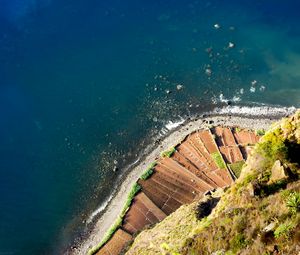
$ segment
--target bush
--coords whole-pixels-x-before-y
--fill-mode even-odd
[[[289,209],[291,213],[295,214],[300,211],[300,193],[298,192],[291,192],[287,198],[287,200],[286,204]]]
[[[260,130],[256,130],[256,135],[261,136],[263,136],[265,134],[265,130],[263,129],[258,129]]]
[[[145,180],[147,180],[154,172],[155,171],[151,168],[147,169],[141,176],[140,179]]]
[[[231,250],[235,253],[244,248],[248,245],[248,241],[246,239],[243,234],[240,233],[238,234],[233,238],[232,238],[230,242],[230,246]]]
[[[173,147],[168,150],[161,153],[161,156],[164,157],[171,157],[176,150],[175,147]]]
[[[290,223],[283,223],[285,224],[280,224],[276,229],[274,232],[275,239],[276,238],[283,237],[287,239],[288,238],[290,237],[290,233],[293,228],[293,225]]]
[[[280,193],[281,197],[285,200],[287,200],[289,196],[293,191],[292,190],[284,189],[286,190],[282,190]]]
[[[217,166],[221,169],[227,168],[226,167],[226,166],[222,156],[220,153],[221,152],[215,152],[211,154],[211,156],[215,162]]]
[[[277,129],[273,131],[268,133],[263,137],[263,141],[258,144],[258,151],[268,159],[272,161],[273,162],[278,159],[282,161],[286,159],[288,154],[288,149],[286,145],[285,144],[285,140],[282,135],[280,129]]]
[[[123,218],[124,216],[131,204],[133,199],[137,193],[141,190],[141,186],[139,184],[135,183],[131,189],[131,190],[128,195],[127,199],[120,216]]]
[[[151,164],[150,165],[146,171],[141,175],[140,179],[145,180],[147,180],[154,172],[154,167],[155,167],[157,163],[155,162],[154,162]]]

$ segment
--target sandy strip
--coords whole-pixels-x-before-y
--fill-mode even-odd
[[[130,171],[120,186],[118,191],[107,207],[105,212],[95,224],[89,237],[80,244],[80,246],[73,250],[70,254],[86,254],[89,249],[97,245],[101,240],[105,233],[110,227],[112,225],[122,209],[128,194],[132,186],[146,169],[148,165],[153,162],[158,158],[161,152],[167,150],[181,142],[187,135],[199,129],[220,125],[231,127],[238,126],[242,128],[246,128],[255,130],[262,129],[268,129],[271,124],[277,120],[272,115],[272,119],[265,117],[264,115],[262,119],[233,116],[210,116],[202,119],[191,120],[186,122],[166,137],[160,143],[152,152],[148,154],[143,161]],[[283,117],[277,115],[277,119]]]

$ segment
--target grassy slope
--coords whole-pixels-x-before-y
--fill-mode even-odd
[[[228,254],[298,254],[300,247],[300,182],[299,178],[300,174],[299,164],[300,158],[300,111],[288,119],[283,120],[266,133],[247,161],[237,182],[225,192],[217,206],[209,216],[201,220],[197,220],[195,214],[195,203],[183,206],[152,229],[144,231],[137,236],[128,254]],[[288,175],[287,179],[270,183],[271,169],[276,160],[280,160]],[[268,226],[272,229],[267,232],[263,230]]]
[[[162,254],[170,250],[178,250],[184,243],[186,238],[192,230],[194,225],[198,223],[196,216],[194,212],[195,204],[191,204],[182,206],[174,213],[166,218],[161,222],[157,224],[153,229],[144,230],[141,234],[136,237],[135,241],[130,250],[127,254],[138,254],[142,255],[155,254]]]

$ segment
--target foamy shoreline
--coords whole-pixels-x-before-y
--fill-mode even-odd
[[[237,107],[225,107],[206,114],[201,118],[188,120],[178,126],[174,125],[172,126],[173,128],[150,153],[141,160],[127,175],[122,182],[114,196],[107,201],[107,205],[104,214],[98,219],[89,235],[79,246],[68,253],[69,254],[87,254],[88,250],[95,246],[99,243],[106,232],[114,222],[122,209],[128,194],[132,186],[151,163],[155,161],[159,157],[161,152],[167,150],[181,142],[186,136],[194,131],[212,126],[222,125],[232,127],[236,126],[255,130],[260,129],[268,129],[272,123],[286,115],[293,113],[296,109],[292,107],[291,108],[263,107]],[[99,208],[103,209],[103,203]]]

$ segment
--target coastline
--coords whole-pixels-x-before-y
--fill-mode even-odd
[[[82,240],[82,242],[76,245],[77,247],[72,249],[68,254],[86,254],[88,250],[95,246],[99,243],[106,232],[114,222],[122,209],[128,194],[132,186],[151,163],[155,161],[159,157],[161,152],[167,150],[181,142],[189,134],[196,130],[212,126],[222,125],[222,126],[246,128],[255,130],[262,129],[267,129],[272,123],[290,113],[293,109],[277,108],[280,109],[286,109],[281,111],[269,111],[264,113],[255,112],[251,113],[246,117],[243,111],[239,114],[235,111],[233,113],[229,110],[235,108],[229,107],[227,112],[226,107],[220,112],[216,111],[208,114],[203,114],[201,118],[197,118],[186,120],[183,124],[182,122],[168,133],[154,148],[150,153],[145,155],[135,167],[125,175],[122,176],[123,179],[117,191],[106,201],[107,205],[103,214],[95,223],[86,239]],[[104,208],[103,203],[100,207]],[[275,109],[271,107],[270,109]]]

